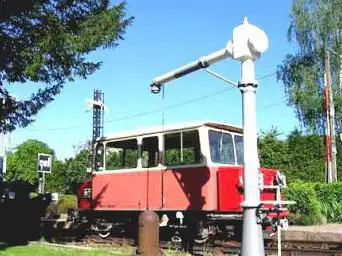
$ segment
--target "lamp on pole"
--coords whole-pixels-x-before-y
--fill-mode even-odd
[[[261,226],[257,221],[257,209],[260,203],[260,194],[258,180],[258,173],[259,163],[257,151],[257,135],[256,112],[256,93],[257,83],[255,79],[255,62],[268,47],[268,39],[264,31],[257,27],[248,23],[247,17],[242,24],[233,29],[233,39],[228,42],[225,48],[203,57],[198,60],[167,73],[154,79],[150,85],[152,93],[159,93],[162,86],[166,83],[201,69],[204,69],[211,65],[223,59],[230,58],[241,62],[241,79],[238,86],[242,94],[242,101],[244,144],[244,200],[242,204],[244,211],[243,223],[242,252],[242,256],[260,256],[264,255],[263,239]]]

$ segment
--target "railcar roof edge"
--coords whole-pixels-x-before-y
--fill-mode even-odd
[[[237,125],[233,125],[222,122],[210,121],[196,121],[190,122],[173,124],[162,126],[163,125],[141,128],[134,130],[109,134],[97,139],[97,141],[102,140],[117,139],[131,137],[141,136],[158,133],[165,132],[169,132],[187,129],[196,128],[203,126],[206,126],[238,133],[242,133],[243,129]]]

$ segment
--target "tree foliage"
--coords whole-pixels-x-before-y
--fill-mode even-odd
[[[132,17],[126,17],[125,4],[111,5],[109,0],[61,0],[57,1],[51,0],[1,0],[0,6],[0,97],[6,101],[0,101],[0,130],[12,130],[19,126],[24,127],[33,121],[34,116],[61,91],[66,81],[72,81],[77,77],[85,78],[101,67],[101,62],[93,62],[86,59],[87,54],[99,48],[112,48],[118,45],[119,40],[122,40],[125,31],[132,21]],[[29,81],[38,82],[45,85],[32,94],[30,98],[23,100],[13,99],[10,95],[7,87],[15,82],[24,83]]]
[[[38,153],[47,153],[53,155],[52,172],[46,175],[46,185],[45,190],[50,192],[71,193],[75,193],[78,185],[87,179],[87,174],[86,169],[89,164],[89,159],[90,151],[85,145],[74,157],[69,158],[64,161],[57,160],[54,156],[54,151],[46,144],[37,140],[27,140],[16,148],[14,151],[8,154],[7,168],[6,177],[5,175],[6,180],[10,182],[17,181],[26,182],[34,185],[38,185],[37,161]]]
[[[333,50],[336,54],[331,54],[331,68],[333,92],[335,103],[337,116],[342,118],[342,102],[341,91],[338,87],[339,81],[338,74],[340,69],[339,60],[339,54],[342,54],[342,0],[293,0],[292,8],[290,12],[291,23],[288,32],[288,40],[296,43],[297,51],[295,54],[288,54],[283,61],[278,67],[277,78],[283,82],[287,98],[288,104],[295,107],[297,116],[304,128],[308,130],[321,133],[324,131],[325,121],[323,98],[324,66],[324,59],[329,50]]]
[[[89,160],[91,151],[87,148],[84,148],[78,152],[75,156],[74,158],[70,158],[65,161],[65,171],[64,175],[65,179],[64,188],[65,192],[70,193],[76,193],[77,187],[80,183],[84,182],[87,179],[88,175],[86,171],[88,166],[89,166]]]
[[[324,137],[319,135],[312,134],[310,135],[306,135],[297,130],[292,131],[286,138],[281,138],[276,129],[271,129],[270,131],[261,133],[258,140],[259,156],[262,167],[266,167],[277,168],[285,172],[287,178],[291,181],[296,180],[300,180],[308,182],[325,182],[325,152]],[[341,178],[342,172],[342,144],[339,139],[337,142],[337,157],[338,177]]]
[[[6,179],[10,181],[18,180],[19,181],[23,181],[32,184],[38,183],[37,167],[37,163],[38,153],[43,153],[50,154],[54,155],[54,151],[46,144],[40,141],[36,140],[27,140],[16,148],[14,152],[9,152],[7,159],[7,166]]]

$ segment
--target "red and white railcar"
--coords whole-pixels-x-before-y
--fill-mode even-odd
[[[92,219],[96,230],[103,236],[108,236],[115,223],[134,222],[140,212],[147,209],[154,210],[160,214],[161,226],[172,228],[173,240],[181,240],[184,230],[196,228],[195,241],[205,241],[208,237],[221,231],[226,232],[236,228],[237,233],[241,225],[242,213],[241,204],[243,200],[243,144],[242,129],[236,126],[215,122],[198,122],[186,124],[173,125],[124,133],[120,133],[98,139],[96,143],[96,171],[92,173],[91,179],[83,184],[79,191],[79,207],[85,215]],[[276,207],[270,201],[276,200],[276,191],[273,187],[284,184],[283,176],[277,170],[273,169],[259,168],[261,200],[267,202],[259,208],[266,210]],[[262,220],[265,226],[273,222],[273,218],[285,218],[289,213],[285,210],[279,210],[276,215],[267,213]]]

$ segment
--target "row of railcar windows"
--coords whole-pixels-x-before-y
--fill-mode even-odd
[[[199,134],[197,130],[174,133],[164,134],[165,148],[164,160],[161,159],[161,155],[158,149],[158,137],[154,136],[143,138],[141,147],[138,147],[137,139],[131,139],[119,141],[107,142],[105,152],[105,170],[129,169],[137,167],[138,159],[140,154],[142,168],[148,168],[157,167],[159,162],[163,162],[168,166],[195,164],[203,162],[200,146]],[[243,160],[242,136],[233,136],[230,134],[209,130],[209,139],[211,158],[213,162],[228,164],[241,164]],[[98,150],[97,161],[98,170],[103,170],[102,166],[103,154],[103,150]]]

